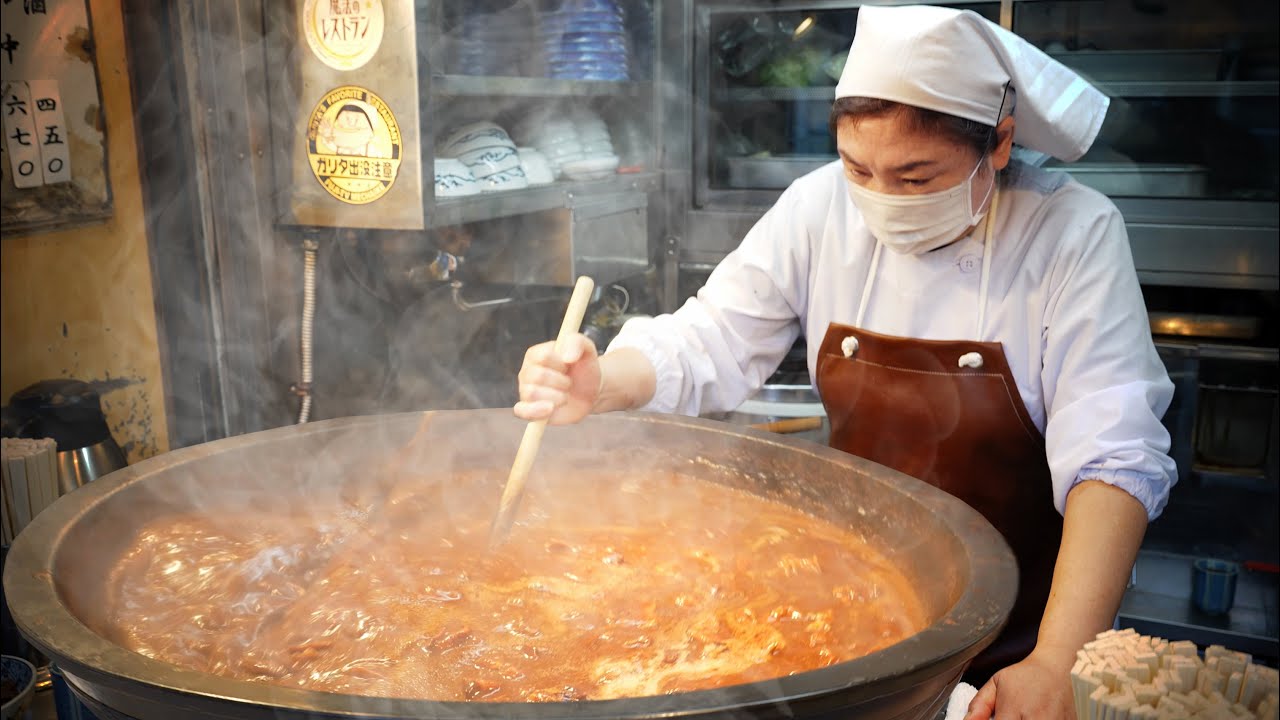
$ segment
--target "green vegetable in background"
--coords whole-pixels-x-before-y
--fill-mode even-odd
[[[760,69],[757,82],[766,86],[801,87],[830,84],[826,77],[825,67],[830,54],[816,47],[792,47],[774,58]]]

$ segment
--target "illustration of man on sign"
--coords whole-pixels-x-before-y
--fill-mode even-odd
[[[372,121],[364,109],[354,104],[349,103],[340,107],[331,121],[327,117],[321,121],[318,136],[330,149],[325,149],[335,154],[375,158],[388,157],[375,141],[375,133]]]
[[[368,89],[356,86],[342,86],[329,91],[315,107],[308,124],[307,141],[308,162],[313,173],[326,192],[341,202],[352,204],[367,204],[383,196],[392,186],[398,173],[402,150],[402,140],[398,124],[389,106],[379,97]]]

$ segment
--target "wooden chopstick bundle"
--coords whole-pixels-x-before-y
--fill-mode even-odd
[[[1132,629],[1103,632],[1077,652],[1077,662],[1070,673],[1077,720],[1276,720],[1280,715],[1280,680],[1276,669],[1253,664],[1251,655],[1232,651],[1217,645],[1209,646],[1202,660],[1195,644],[1188,641],[1176,642],[1140,635]]]
[[[50,438],[26,439],[4,438],[0,440],[0,470],[2,474],[3,505],[0,510],[0,540],[9,545],[34,517],[58,499],[59,489],[56,461],[56,442]]]

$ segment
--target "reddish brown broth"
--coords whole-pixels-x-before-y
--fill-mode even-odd
[[[924,612],[905,577],[857,535],[780,504],[681,474],[637,478],[563,477],[531,484],[512,535],[498,553],[485,549],[489,524],[495,478],[477,475],[457,476],[445,484],[407,479],[334,502],[317,499],[286,514],[248,508],[161,518],[146,525],[112,571],[111,636],[138,652],[176,665],[226,676],[334,692],[440,700],[537,701],[616,698],[678,692],[778,677],[856,658],[912,635],[924,626]]]

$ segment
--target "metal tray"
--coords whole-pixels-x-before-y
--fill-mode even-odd
[[[1124,163],[1078,162],[1073,164],[1044,166],[1044,170],[1068,172],[1080,183],[1110,196],[1157,197],[1204,197],[1207,193],[1208,168],[1204,166],[1188,164],[1182,165],[1163,165]]]
[[[787,155],[754,157],[730,157],[727,162],[729,171],[728,186],[734,188],[771,189],[785,189],[796,179],[836,160],[835,156],[825,155],[804,155]]]

